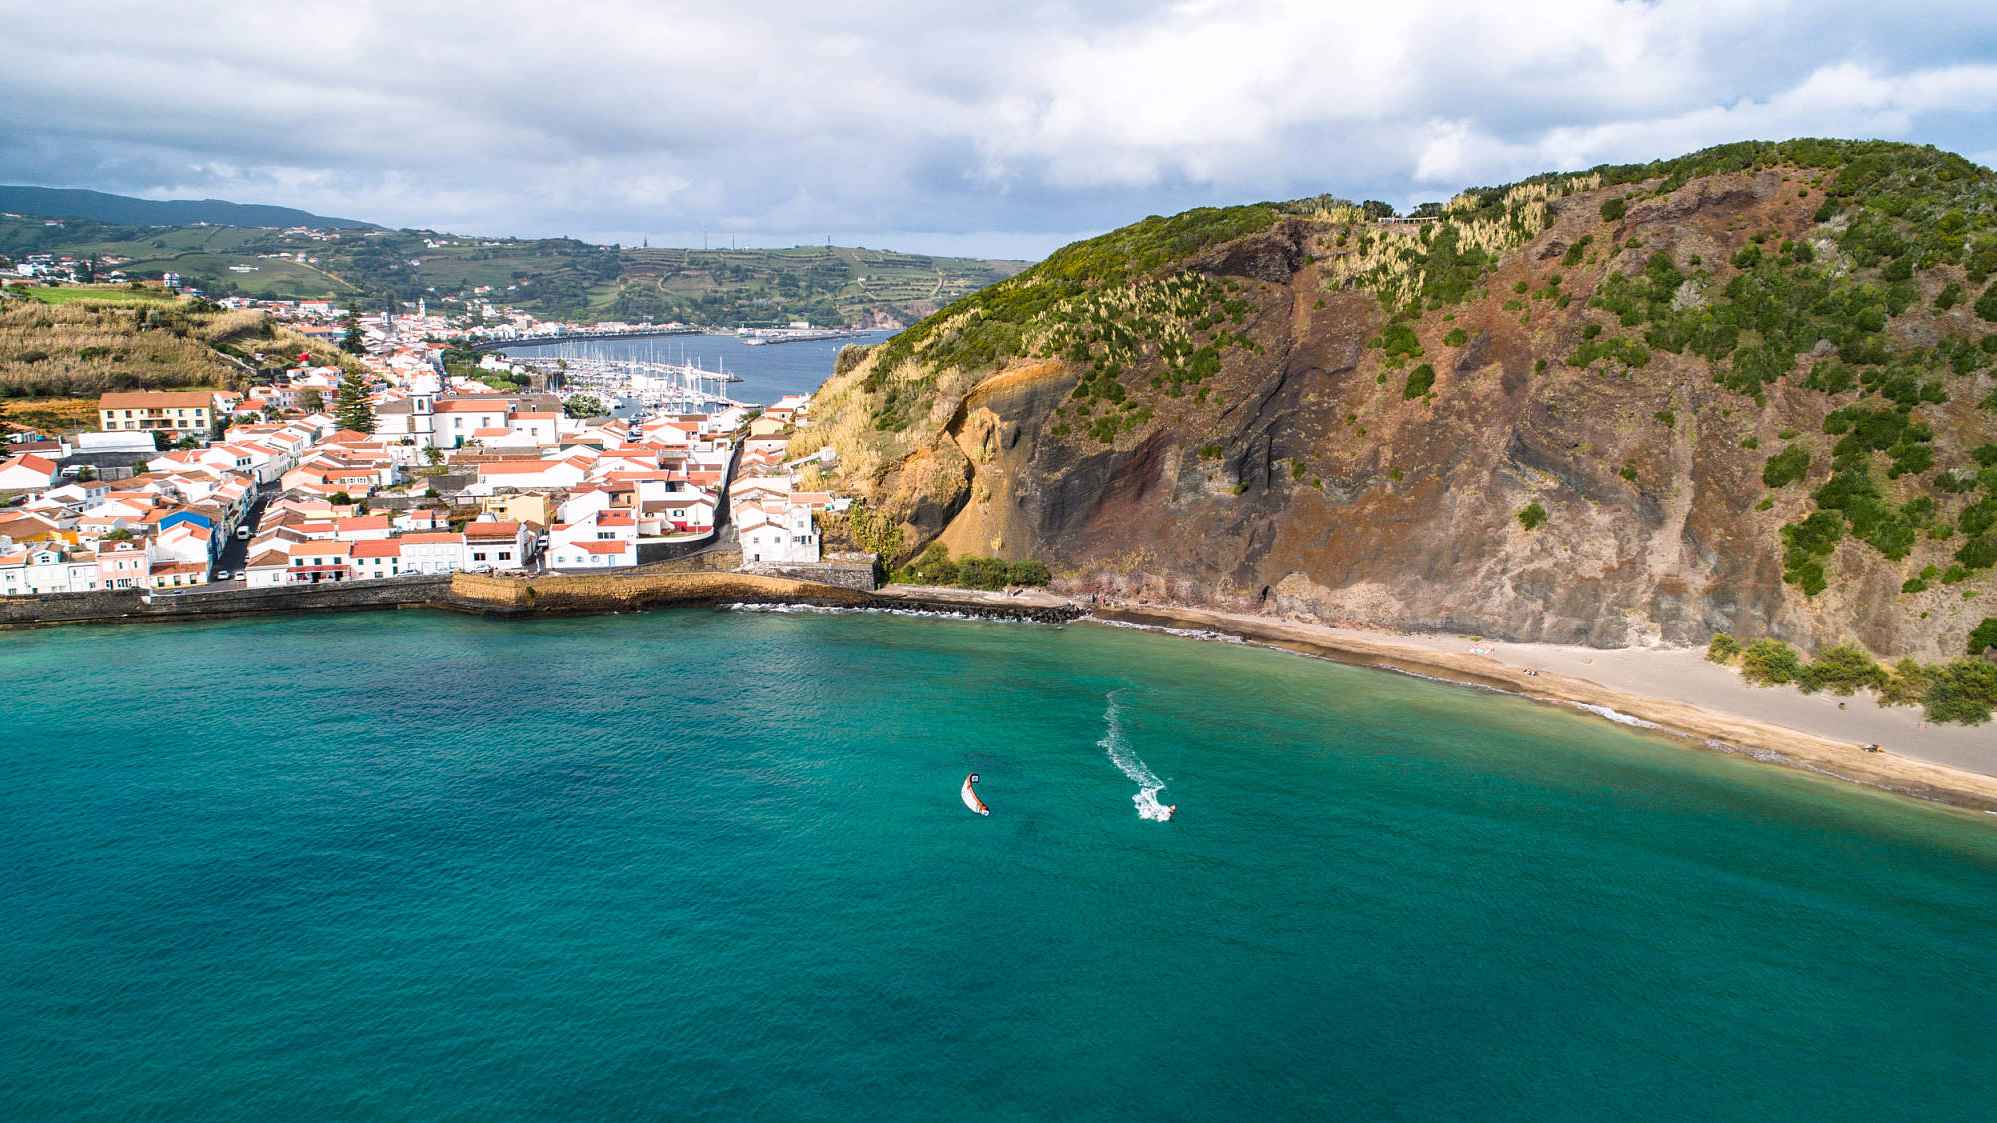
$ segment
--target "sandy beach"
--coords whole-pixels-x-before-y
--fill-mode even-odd
[[[1124,603],[1087,605],[1046,592],[988,593],[960,589],[888,587],[883,595],[983,603],[1077,604],[1105,622],[1214,632],[1285,650],[1498,689],[1555,704],[1606,708],[1709,750],[1724,751],[1966,809],[1997,812],[1997,731],[1990,727],[1937,726],[1923,721],[1919,710],[1878,707],[1869,693],[1842,698],[1827,694],[1806,695],[1790,687],[1752,688],[1734,670],[1707,662],[1700,648],[1603,649],[1565,645],[1503,642],[1446,634],[1398,634],[1169,605]],[[1863,752],[1866,743],[1880,744],[1883,752]]]

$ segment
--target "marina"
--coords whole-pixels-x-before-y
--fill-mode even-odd
[[[803,328],[775,329],[745,329],[737,330],[745,346],[762,346],[771,344],[813,342],[854,338],[865,333],[854,329],[825,329]]]
[[[721,369],[709,370],[695,361],[667,362],[587,357],[569,358],[536,356],[513,361],[545,377],[548,386],[565,394],[588,393],[618,404],[620,415],[665,412],[683,414],[699,413],[754,405],[728,396],[723,387],[743,381],[741,377]]]
[[[711,389],[717,371],[740,380],[726,382],[726,397],[745,403],[769,404],[788,394],[814,391],[831,372],[838,352],[846,346],[877,343],[892,336],[888,331],[869,331],[836,338],[794,341],[783,347],[751,346],[745,338],[732,334],[684,335],[668,338],[571,339],[563,341],[517,341],[500,350],[509,361],[538,364],[542,360],[566,360],[573,371],[580,360],[621,365],[631,361],[665,367],[694,366],[705,375]]]

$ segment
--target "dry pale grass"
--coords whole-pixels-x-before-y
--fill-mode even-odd
[[[51,398],[92,396],[106,391],[228,385],[241,371],[214,353],[204,335],[209,318],[177,308],[77,304],[55,306],[24,304],[0,308],[0,398]]]
[[[27,430],[44,433],[67,432],[80,429],[93,429],[98,425],[97,398],[53,398],[49,399],[0,401],[0,431]]]

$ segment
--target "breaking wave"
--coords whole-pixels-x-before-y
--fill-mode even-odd
[[[832,606],[795,603],[730,603],[719,606],[724,610],[751,613],[789,615],[796,614],[831,615],[883,615],[918,618],[974,621],[998,623],[1037,623],[1029,619],[1003,616],[992,616],[962,612],[870,606]]]
[[[1659,724],[1619,712],[1608,706],[1584,703],[1572,703],[1579,709],[1595,714],[1616,723],[1639,728],[1652,729],[1660,728]]]
[[[1141,819],[1161,822],[1169,820],[1170,812],[1156,797],[1165,785],[1130,749],[1124,734],[1118,697],[1119,691],[1113,691],[1108,695],[1105,717],[1106,733],[1098,743],[1111,761],[1127,778],[1138,785],[1139,791],[1131,798]]]
[[[1235,644],[1246,643],[1240,636],[1206,629],[1183,628],[1130,622],[1090,615],[1083,618],[1091,622],[1117,628],[1160,633],[1179,637]]]

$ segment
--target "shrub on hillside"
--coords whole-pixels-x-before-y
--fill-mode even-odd
[[[1888,676],[1886,671],[1863,650],[1851,645],[1837,645],[1819,652],[1798,677],[1798,684],[1805,693],[1827,690],[1839,696],[1850,696],[1860,689],[1878,690],[1885,686]]]
[[[1986,723],[1991,719],[1993,706],[1997,706],[1997,665],[1980,659],[1961,659],[1932,670],[1933,679],[1923,700],[1926,715],[1930,721],[1976,725]]]
[[[1518,511],[1516,517],[1523,528],[1528,531],[1534,531],[1547,522],[1548,514],[1544,507],[1536,500],[1529,503]]]
[[[1032,559],[1010,562],[994,557],[970,556],[953,560],[946,546],[939,542],[931,542],[919,557],[892,575],[895,581],[901,583],[953,586],[992,591],[1003,589],[1009,585],[1044,586],[1050,582],[1051,574],[1045,563]]]
[[[1386,328],[1382,336],[1382,347],[1387,357],[1392,358],[1399,356],[1418,357],[1422,354],[1422,348],[1414,330],[1405,323],[1395,322]]]
[[[1627,203],[1624,197],[1618,196],[1605,200],[1600,206],[1600,215],[1603,220],[1611,222],[1617,221],[1624,217],[1627,211]]]
[[[1997,618],[1986,618],[1971,632],[1967,644],[1967,654],[1980,657],[1988,648],[1997,647]]]
[[[1723,664],[1729,663],[1741,652],[1741,646],[1737,639],[1728,633],[1721,632],[1714,635],[1708,643],[1707,660]]]
[[[1765,485],[1771,488],[1783,487],[1801,480],[1807,472],[1811,462],[1810,452],[1803,445],[1790,445],[1780,452],[1770,457],[1764,465],[1763,478]]]
[[[1052,577],[1048,568],[1042,561],[1029,559],[1011,563],[1008,568],[1008,582],[1013,585],[1038,587],[1048,585]]]
[[[1008,565],[998,558],[971,556],[963,558],[958,564],[957,584],[970,588],[990,591],[1004,588],[1008,580]]]
[[[1802,661],[1796,651],[1787,644],[1772,638],[1764,638],[1749,644],[1742,652],[1742,676],[1751,684],[1765,686],[1796,682],[1803,669]]]
[[[1431,364],[1423,363],[1410,372],[1403,387],[1403,400],[1410,400],[1421,397],[1429,392],[1435,379],[1435,372]]]
[[[948,548],[940,542],[931,542],[919,557],[907,565],[897,577],[910,583],[940,585],[955,585],[959,577],[958,565],[950,558]]]
[[[1886,683],[1878,690],[1878,702],[1884,706],[1910,706],[1922,704],[1933,684],[1935,674],[1933,669],[1910,658],[1902,660],[1893,667]]]

